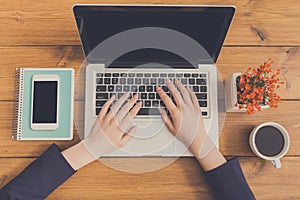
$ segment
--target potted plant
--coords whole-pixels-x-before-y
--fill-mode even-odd
[[[226,101],[226,110],[229,112],[234,112],[238,111],[247,112],[248,114],[252,114],[256,111],[260,111],[270,107],[273,108],[277,108],[280,101],[280,96],[276,92],[284,82],[279,76],[280,74],[280,68],[273,72],[271,66],[273,60],[268,58],[267,62],[262,63],[258,68],[251,67],[250,66],[246,72],[238,73],[233,73],[230,78],[225,81]]]

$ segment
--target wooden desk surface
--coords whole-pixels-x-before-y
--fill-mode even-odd
[[[299,132],[300,126],[300,66],[300,0],[277,1],[271,0],[227,0],[186,0],[185,4],[233,4],[238,8],[219,58],[217,65],[223,77],[227,78],[233,72],[245,70],[248,65],[256,66],[271,56],[283,72],[287,84],[279,91],[283,101],[277,110],[270,109],[250,116],[244,113],[231,113],[227,115],[220,141],[220,148],[226,157],[238,156],[246,178],[258,199],[300,199],[300,136]],[[77,32],[72,14],[72,5],[76,3],[135,3],[180,4],[184,2],[177,0],[109,0],[105,1],[87,0],[78,1],[66,0],[46,1],[24,0],[0,0],[0,138],[0,188],[8,182],[47,148],[54,141],[19,142],[11,140],[13,110],[14,76],[15,68],[19,66],[26,67],[68,67],[78,69],[83,57]],[[82,169],[50,195],[48,199],[180,199],[213,199],[212,194],[204,178],[200,167],[193,158],[181,158],[171,165],[158,171],[141,174],[131,174],[113,170],[96,161]],[[277,170],[272,167],[270,163],[258,158],[253,155],[247,142],[250,130],[256,125],[266,121],[274,121],[283,124],[291,135],[291,147],[287,155],[282,160],[282,168]],[[63,142],[56,142],[63,150],[79,141],[77,136],[73,141]],[[159,162],[161,159],[153,159],[153,162]],[[76,94],[76,101],[81,98]]]

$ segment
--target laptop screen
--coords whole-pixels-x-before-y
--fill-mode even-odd
[[[199,43],[206,51],[213,60],[204,62],[216,63],[216,62],[227,32],[235,10],[234,7],[184,6],[111,6],[107,5],[103,6],[83,5],[76,5],[73,9],[85,55],[86,56],[99,44],[110,37],[124,31],[144,27],[154,27],[165,28],[177,31],[186,35]],[[172,62],[181,62],[185,60],[182,57],[166,50],[151,48],[145,48],[143,49],[135,50],[125,54],[118,58],[119,62]],[[88,62],[93,63],[105,60],[101,55],[92,55]]]

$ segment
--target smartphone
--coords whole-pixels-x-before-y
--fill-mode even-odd
[[[31,108],[31,130],[54,130],[58,128],[58,124],[59,102],[59,76],[56,74],[37,74],[32,77],[32,101]]]

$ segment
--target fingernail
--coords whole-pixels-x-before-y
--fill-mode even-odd
[[[165,80],[169,83],[171,83],[171,80],[169,79]]]
[[[161,88],[160,86],[156,86],[156,88],[158,91],[162,89]]]

